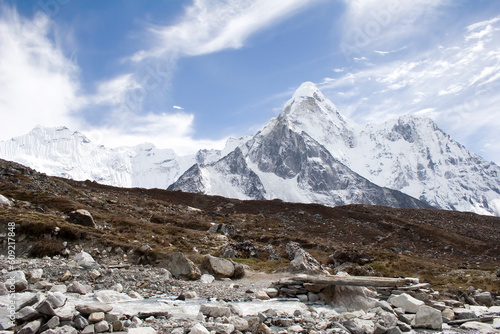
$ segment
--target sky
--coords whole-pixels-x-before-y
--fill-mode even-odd
[[[0,0],[0,141],[26,134],[36,126],[64,126],[83,133],[94,143],[112,147],[150,142],[161,148],[173,148],[178,155],[191,154],[201,148],[222,148],[227,138],[254,134],[279,113],[301,83],[312,80],[335,105],[344,116],[359,124],[380,123],[407,114],[431,118],[450,136],[489,161],[500,162],[500,3],[496,0],[267,0]]]

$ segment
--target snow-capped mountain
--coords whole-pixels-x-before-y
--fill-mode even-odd
[[[83,134],[64,128],[36,128],[27,135],[0,142],[0,158],[18,162],[48,174],[82,180],[88,179],[115,186],[178,189],[243,199],[279,199],[296,202],[311,202],[329,205],[353,203],[365,203],[395,206],[420,207],[423,203],[445,209],[475,212],[500,216],[500,167],[472,153],[445,133],[430,119],[407,116],[381,124],[358,125],[341,115],[333,103],[326,98],[314,84],[307,82],[302,85],[285,105],[282,113],[252,137],[229,140],[223,150],[200,150],[196,155],[178,156],[171,150],[159,149],[150,144],[111,149],[93,144]]]
[[[368,194],[368,184],[362,182],[363,178],[379,186],[400,191],[435,207],[446,209],[500,215],[500,168],[472,153],[445,133],[430,119],[407,116],[381,124],[358,125],[342,116],[332,102],[327,99],[313,83],[305,82],[286,104],[282,113],[246,143],[238,148],[240,152],[234,152],[235,162],[231,154],[213,164],[194,166],[169,188],[240,198],[278,198],[289,201],[302,202],[312,202],[330,205],[342,203],[367,203],[397,206],[394,202],[387,204],[373,202],[376,197],[382,198],[381,202],[390,200],[373,189],[373,199]],[[236,164],[244,169],[243,174],[230,166]],[[253,187],[248,187],[247,182],[252,182]]]
[[[196,162],[205,163],[212,162],[221,158],[221,151],[209,150],[200,151],[197,155],[181,156],[176,155],[174,151],[166,149],[159,149],[151,144],[144,144],[133,147],[122,147],[115,149],[111,149],[91,143],[84,135],[78,132],[72,131],[65,127],[55,128],[36,127],[27,135],[0,142],[0,158],[20,163],[50,175],[65,177],[77,180],[93,180],[104,184],[125,187],[166,188],[191,166]]]

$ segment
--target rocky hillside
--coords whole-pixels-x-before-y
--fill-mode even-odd
[[[207,329],[222,333],[252,332],[257,333],[342,333],[406,331],[416,328],[441,329],[461,326],[465,333],[481,328],[495,329],[500,311],[495,304],[500,304],[500,245],[500,218],[433,209],[396,209],[382,206],[354,205],[335,207],[261,200],[247,201],[157,189],[120,188],[47,176],[19,164],[0,160],[0,224],[4,237],[1,251],[0,326],[21,333],[88,333],[127,330],[131,333],[208,333]],[[373,290],[338,287],[328,289],[322,284],[311,284],[305,279],[287,279],[291,273],[327,274],[345,272],[373,281],[378,277],[414,277],[427,284],[394,290],[395,286]],[[10,286],[16,291],[16,328],[6,315]],[[289,302],[276,304],[227,304],[266,299],[270,296],[293,297]],[[337,308],[324,308],[325,301]]]

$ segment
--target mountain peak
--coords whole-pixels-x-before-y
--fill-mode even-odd
[[[323,100],[324,98],[323,94],[322,93],[313,82],[308,81],[303,83],[302,83],[298,89],[295,92],[292,99],[294,100],[306,97],[311,97],[315,98],[319,100]]]

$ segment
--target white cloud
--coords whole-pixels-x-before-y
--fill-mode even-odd
[[[341,50],[347,59],[360,58],[359,55],[366,51],[379,50],[384,48],[399,47],[401,42],[406,43],[410,36],[416,33],[421,33],[421,29],[426,26],[424,20],[433,17],[433,14],[436,9],[451,2],[448,0],[415,0],[411,1],[399,0],[344,0],[346,7],[342,22],[343,32],[343,37],[340,46]],[[377,51],[377,53],[383,55],[391,52],[381,51]],[[417,22],[419,29],[415,29]]]
[[[135,61],[141,61],[147,58],[158,58],[175,59],[182,56],[190,56],[207,54],[227,49],[237,49],[242,47],[249,36],[265,28],[275,24],[299,10],[321,0],[229,0],[225,1],[205,0],[194,0],[193,4],[185,9],[184,15],[176,25],[151,27],[149,31],[153,37],[151,49],[138,51],[132,58]]]
[[[498,130],[500,126],[499,108],[500,100],[500,19],[491,19],[465,28],[462,37],[416,55],[402,56],[395,60],[384,60],[369,66],[351,68],[334,80],[324,80],[320,87],[344,113],[359,123],[380,122],[408,113],[414,113],[431,117],[446,131],[471,150],[481,154],[489,152],[485,158],[500,162],[500,149],[492,144],[493,140],[500,141]],[[464,38],[477,31],[482,32],[474,38]],[[484,27],[491,27],[486,32]]]
[[[36,15],[31,21],[18,15],[16,11],[6,6],[0,6],[0,119],[0,139],[7,139],[24,132],[28,132],[35,126],[39,124],[54,126],[64,124],[70,126],[76,123],[73,113],[83,102],[78,94],[79,86],[77,65],[66,58],[60,47],[50,40],[47,36],[56,29],[47,17],[41,14]]]

